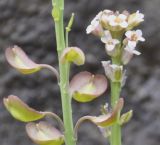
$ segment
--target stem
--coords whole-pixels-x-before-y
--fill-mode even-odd
[[[62,104],[63,118],[65,130],[64,134],[65,136],[65,141],[66,145],[73,145],[77,144],[75,142],[73,130],[72,110],[71,101],[71,96],[70,96],[68,91],[69,79],[69,71],[70,69],[69,64],[61,64],[60,61],[60,57],[65,47],[64,31],[63,14],[64,4],[64,0],[53,0],[53,5],[54,7],[52,15],[53,15],[55,22],[56,39],[57,43],[57,47],[59,63],[60,79],[60,84],[59,82],[60,87],[61,97]],[[55,12],[54,10],[55,8]]]
[[[111,133],[110,144],[113,145],[119,145],[123,144],[121,142],[121,126],[117,123],[115,123],[111,128]],[[121,83],[119,82],[112,82],[111,80],[110,84],[111,82],[111,102],[112,108],[114,108],[116,104],[119,99],[121,90]],[[112,58],[112,63],[115,64],[120,65],[121,61],[120,61],[119,57],[115,58]],[[118,117],[119,119],[120,111],[119,113]]]
[[[47,116],[48,116],[52,117],[57,120],[58,123],[62,131],[64,131],[64,127],[63,122],[59,116],[52,112],[42,112]]]

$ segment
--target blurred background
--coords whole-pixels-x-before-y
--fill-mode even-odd
[[[74,25],[70,34],[70,45],[79,47],[85,52],[87,60],[85,65],[81,67],[73,66],[71,76],[82,70],[86,70],[91,72],[105,74],[100,61],[109,59],[104,52],[104,47],[97,38],[91,35],[86,35],[85,30],[94,16],[101,10],[106,9],[135,12],[137,10],[145,14],[145,21],[140,27],[143,31],[146,42],[139,45],[139,50],[143,55],[134,57],[132,61],[127,67],[127,72],[128,78],[125,87],[123,88],[122,95],[125,99],[125,107],[124,111],[128,111],[130,109],[134,109],[134,115],[131,121],[123,127],[123,145],[159,145],[160,139],[160,55],[160,17],[160,0],[65,0],[65,23],[67,23],[72,12],[76,14]],[[59,90],[56,79],[49,71],[45,70],[35,74],[26,76],[22,75],[8,65],[4,57],[4,52],[7,47],[15,44],[20,46],[32,59],[38,63],[45,63],[53,65],[57,68],[56,44],[54,32],[54,24],[51,15],[51,0],[0,0],[0,139],[1,145],[34,145],[27,136],[25,132],[25,124],[17,121],[11,117],[2,104],[2,99],[10,94],[13,94],[18,96],[28,104],[36,109],[41,110],[53,111],[62,117]],[[95,126],[89,123],[85,123],[80,127],[78,145],[95,145],[102,144],[107,145],[106,141]],[[98,115],[101,103],[102,104],[109,100],[109,95],[104,95],[91,103],[81,104],[73,101],[73,108],[74,123],[80,117],[87,114]]]

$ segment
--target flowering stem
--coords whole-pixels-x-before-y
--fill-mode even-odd
[[[66,145],[73,145],[77,144],[75,142],[73,130],[72,110],[71,101],[71,96],[70,96],[68,91],[69,79],[69,73],[70,69],[69,64],[61,64],[60,59],[61,54],[63,51],[65,47],[64,30],[63,16],[64,4],[64,0],[52,0],[53,8],[52,14],[54,18],[55,23],[56,39],[57,43],[57,47],[59,62],[60,80],[59,86],[60,85],[61,98],[62,102],[63,118],[65,131],[64,133],[65,137],[65,141]]]
[[[111,130],[111,134],[110,143],[112,145],[119,145],[123,144],[121,142],[121,126],[117,123],[116,123],[112,126]],[[119,99],[121,90],[121,83],[119,82],[112,82],[111,80],[110,84],[111,82],[111,102],[112,108],[114,108],[116,104]],[[121,63],[120,57],[115,57],[117,58],[112,58],[112,63],[118,65],[122,64]],[[120,116],[120,111],[119,114]]]
[[[117,123],[113,125],[111,129],[111,145],[121,145],[121,128],[119,124]],[[120,90],[121,92],[121,84],[116,82],[111,82],[111,97],[112,95],[111,102],[112,107],[113,109],[115,105],[119,98]]]

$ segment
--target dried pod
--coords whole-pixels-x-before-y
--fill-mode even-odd
[[[76,47],[68,47],[67,49],[66,47],[62,53],[61,57],[61,61],[62,63],[71,62],[77,65],[83,65],[85,62],[85,56],[83,52],[80,48]]]
[[[34,123],[28,123],[26,126],[26,131],[31,140],[35,143],[39,145],[60,145],[64,143],[64,137],[62,133],[54,127],[48,123],[46,122],[39,122],[38,124]]]
[[[9,96],[7,97],[9,98],[4,98],[3,101],[6,108],[11,114],[12,116],[18,120],[25,122],[28,122],[38,120],[44,117],[46,115],[42,112],[39,112],[31,108],[16,96],[12,95],[11,95]]]
[[[40,70],[41,68],[41,66],[40,65],[35,63],[30,59],[28,57],[25,53],[20,47],[16,46],[12,47],[14,48],[7,48],[5,53],[7,61],[8,61],[11,66],[15,68],[19,71],[24,74],[28,74],[36,72]]]
[[[89,72],[85,71],[83,72],[81,72],[74,76],[70,83],[70,92],[74,99],[80,102],[87,102],[91,101],[96,98],[103,94],[106,91],[107,87],[107,80],[105,76],[101,75],[94,75]]]

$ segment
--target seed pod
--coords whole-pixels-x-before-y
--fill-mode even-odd
[[[6,108],[14,118],[23,122],[28,122],[38,120],[44,117],[46,115],[42,112],[36,111],[35,109],[31,108],[16,96],[12,95],[8,96],[8,98],[4,98],[3,101]]]
[[[30,59],[28,57],[25,53],[20,47],[16,46],[12,47],[14,48],[7,48],[5,53],[7,61],[8,61],[11,66],[15,68],[19,71],[24,74],[28,74],[36,72],[40,70],[41,68],[41,66],[35,63]]]
[[[103,115],[96,117],[91,117],[90,120],[91,121],[97,125],[103,127],[105,127],[110,126],[116,122],[118,118],[117,119],[119,111],[121,111],[121,108],[122,110],[124,104],[124,100],[121,98],[120,98],[112,112],[109,113],[105,115]]]
[[[10,65],[23,74],[31,74],[36,72],[42,69],[42,68],[46,68],[52,71],[56,76],[59,81],[59,75],[56,69],[53,67],[49,65],[45,64],[38,64],[32,61],[20,47],[16,46],[12,47],[14,48],[7,48],[5,52],[5,55],[7,60]]]
[[[31,140],[35,143],[39,145],[62,145],[64,142],[64,137],[62,133],[54,127],[48,123],[46,122],[39,122],[38,124],[34,123],[28,123],[26,126],[26,131]]]
[[[81,102],[87,102],[91,101],[96,98],[103,94],[106,91],[107,87],[107,80],[105,76],[101,75],[94,75],[89,72],[85,71],[86,72],[81,72],[74,76],[70,83],[70,92],[73,98],[78,101]]]
[[[71,62],[77,65],[83,65],[85,62],[85,56],[83,52],[80,48],[76,47],[67,47],[69,48],[65,48],[61,56],[61,63]]]

